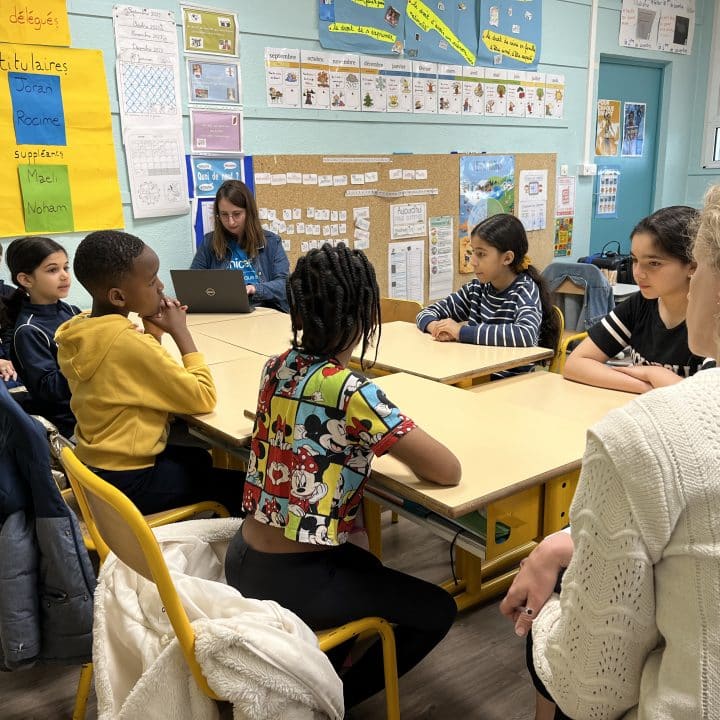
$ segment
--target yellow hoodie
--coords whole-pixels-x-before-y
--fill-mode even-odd
[[[55,336],[58,347],[58,363],[72,391],[71,408],[76,418],[77,455],[86,465],[107,470],[128,470],[152,466],[166,445],[168,414],[193,414],[211,412],[216,405],[216,391],[210,371],[200,352],[183,355],[183,366],[179,365],[151,335],[140,333],[126,317],[115,315],[91,317],[85,312],[60,325]]]

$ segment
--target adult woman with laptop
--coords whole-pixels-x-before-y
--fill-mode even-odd
[[[289,272],[289,262],[279,236],[262,228],[255,199],[246,185],[239,180],[227,180],[218,188],[214,204],[215,226],[213,231],[206,234],[191,264],[191,269],[232,269],[242,271],[247,293],[253,305],[265,306],[288,312],[286,293],[286,282]]]

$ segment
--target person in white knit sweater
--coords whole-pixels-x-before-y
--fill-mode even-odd
[[[555,703],[539,701],[536,718],[667,720],[720,719],[720,369],[707,369],[676,385],[652,391],[610,414],[589,431],[580,482],[570,512],[571,532],[551,535],[526,559],[500,609],[516,623],[516,633],[522,636],[532,627],[528,664],[538,690]],[[698,228],[694,252],[697,267],[690,285],[687,319],[690,350],[698,355],[720,357],[720,185],[709,190]],[[566,566],[560,595],[551,594],[559,572]]]

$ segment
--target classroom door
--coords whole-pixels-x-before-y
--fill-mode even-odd
[[[657,143],[663,72],[661,68],[601,60],[598,87],[598,99],[619,101],[619,117],[611,118],[603,125],[602,111],[596,127],[596,152],[615,153],[614,155],[595,155],[599,173],[603,167],[618,169],[616,201],[613,214],[606,212],[613,207],[608,203],[601,208],[608,214],[598,214],[599,200],[612,197],[612,176],[606,176],[605,192],[599,194],[601,174],[594,178],[594,185],[590,245],[590,253],[597,252],[610,240],[620,240],[622,252],[629,252],[630,243],[629,234],[638,221],[652,212],[654,195]],[[619,121],[616,128],[609,125],[615,118]]]

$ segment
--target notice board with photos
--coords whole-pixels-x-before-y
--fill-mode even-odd
[[[378,154],[338,156],[318,155],[257,155],[252,158],[255,193],[262,224],[281,236],[292,269],[300,256],[326,242],[341,242],[364,251],[374,266],[382,296],[416,299],[425,304],[445,296],[473,278],[471,273],[461,271],[461,250],[470,228],[460,225],[460,157],[456,154]],[[553,260],[556,155],[516,153],[514,157],[514,182],[517,189],[522,171],[547,171],[545,228],[528,231],[529,253],[535,266],[541,269]]]

